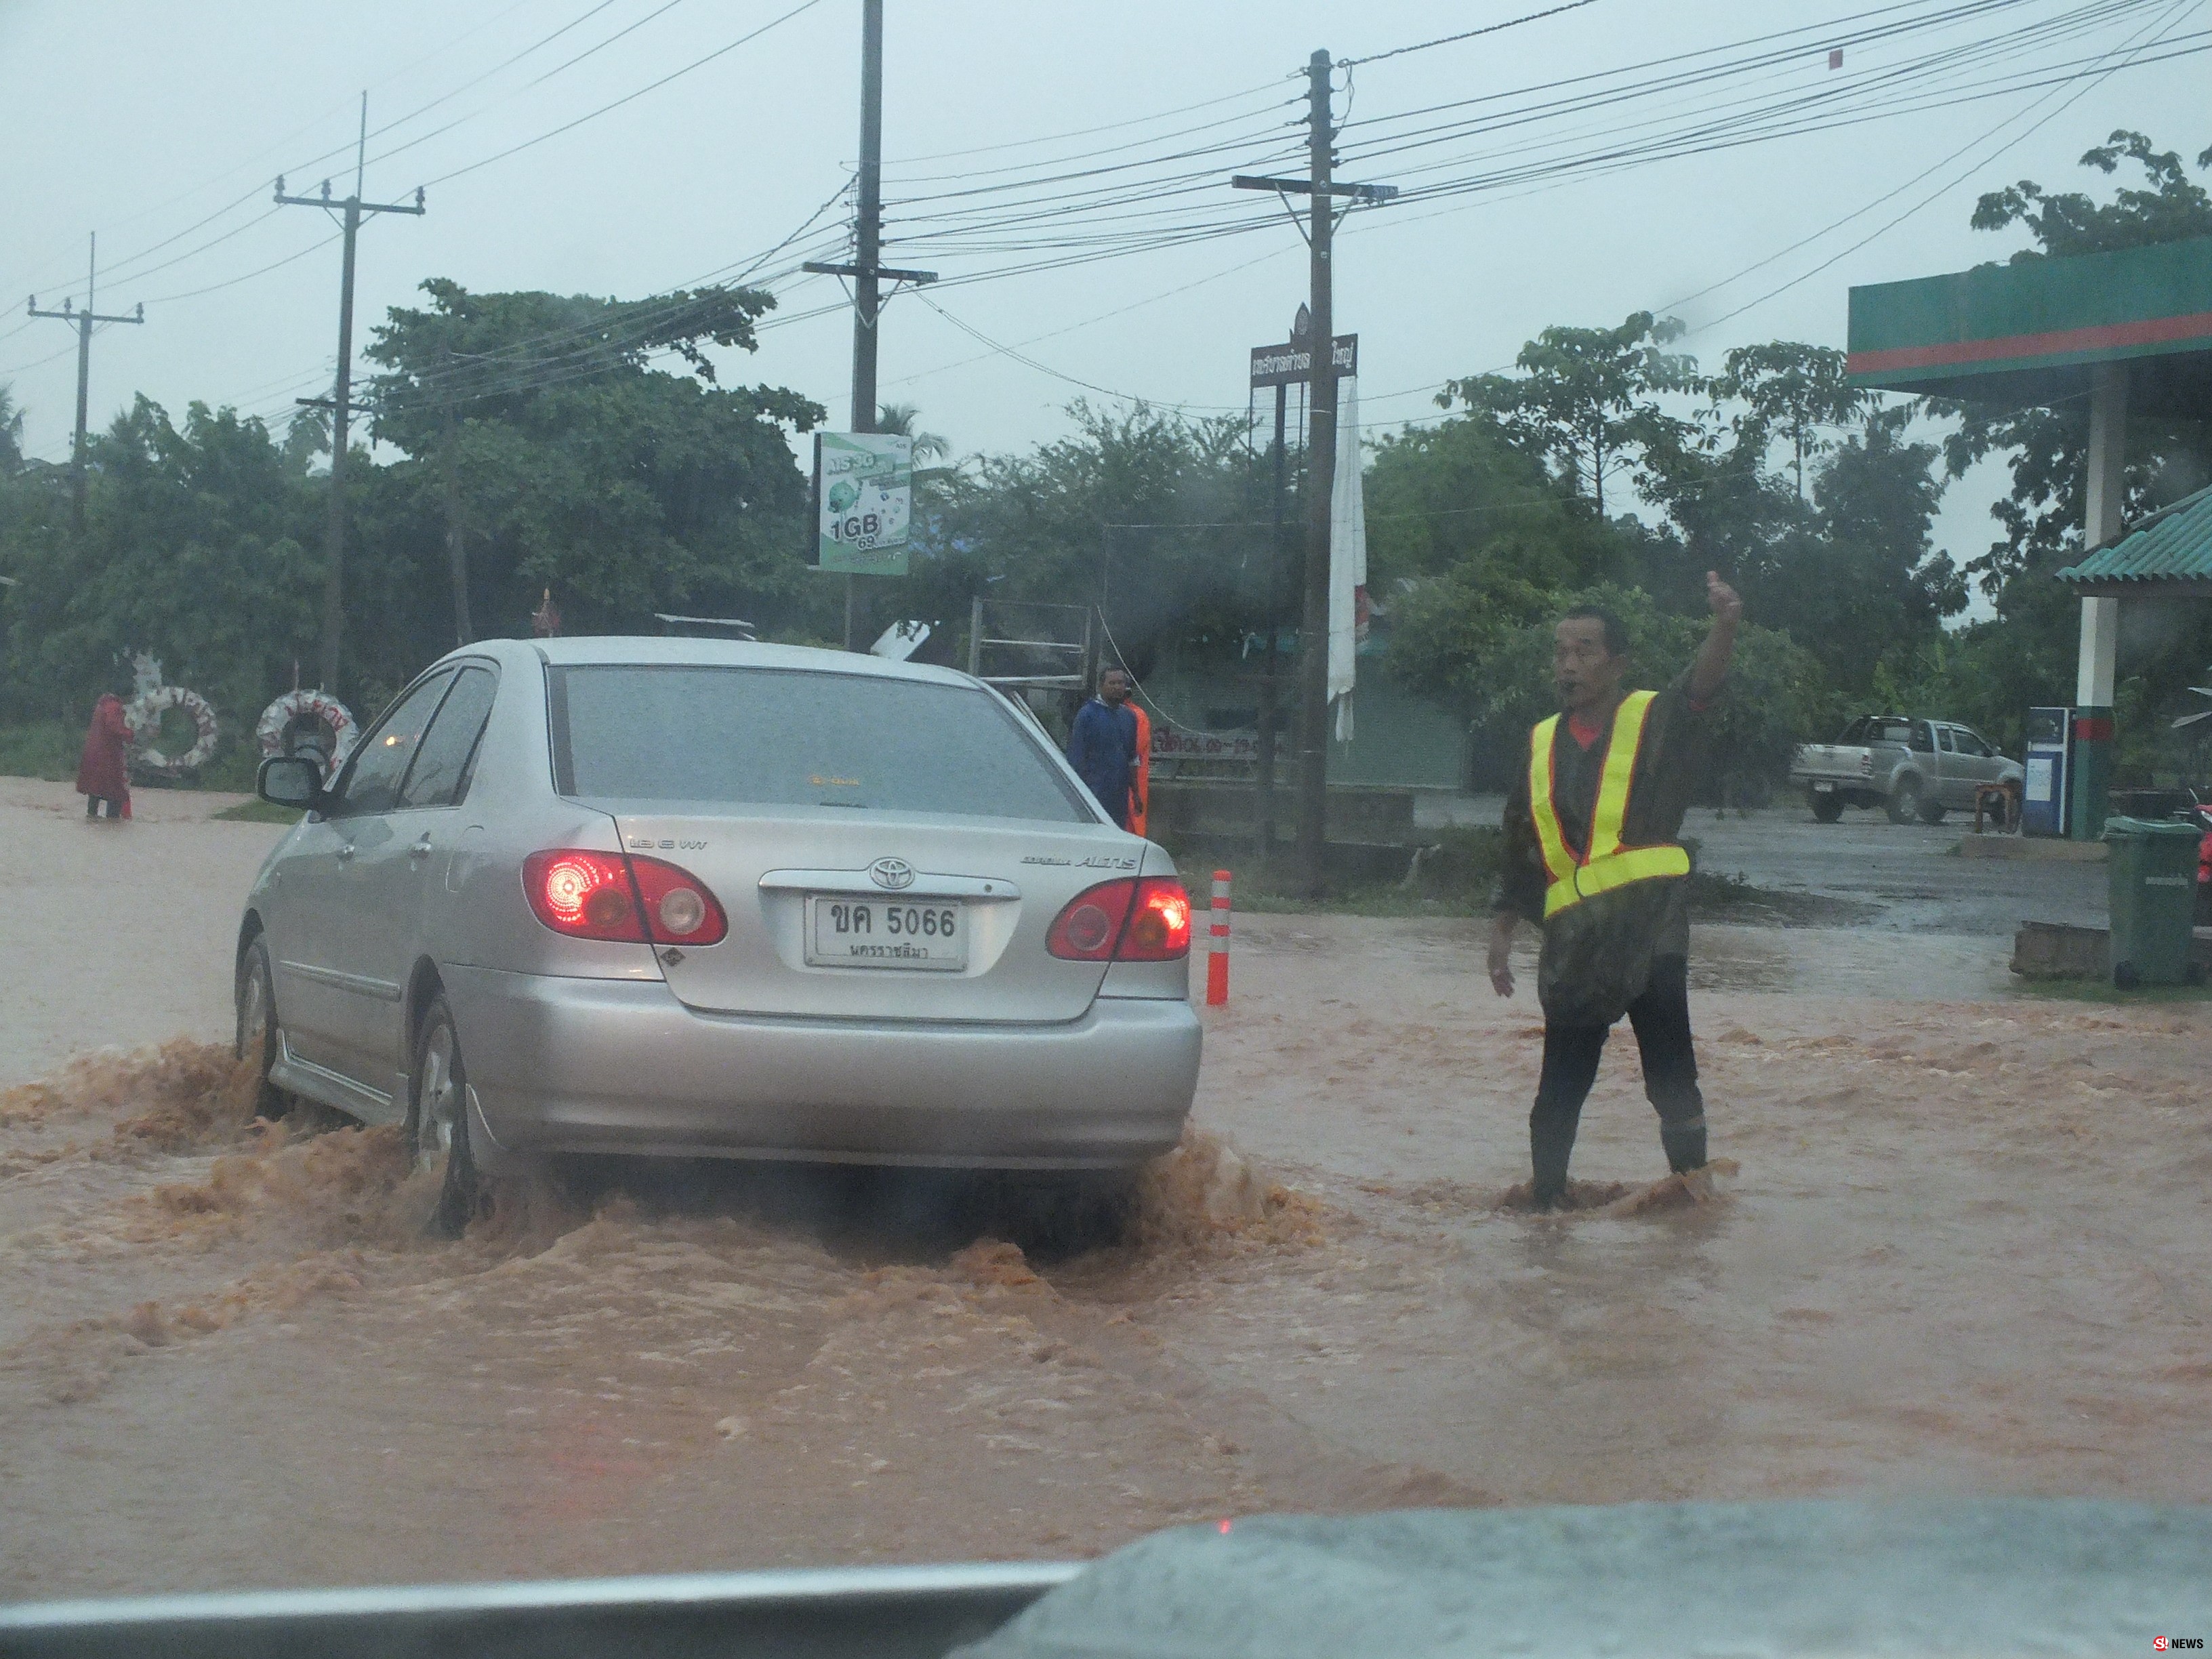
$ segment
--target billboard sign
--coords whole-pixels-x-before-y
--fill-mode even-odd
[[[902,576],[908,573],[907,545],[911,517],[912,440],[897,434],[817,433],[815,436],[814,500],[817,530],[816,568],[850,574]]]
[[[1295,340],[1280,344],[1250,349],[1250,386],[1254,388],[1306,383],[1311,376],[1311,347],[1310,340]],[[1333,360],[1336,374],[1342,376],[1358,374],[1358,334],[1336,336]]]

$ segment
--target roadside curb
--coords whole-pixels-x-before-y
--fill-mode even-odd
[[[1966,836],[1960,838],[1957,850],[1960,857],[2045,862],[2104,862],[2108,859],[2108,848],[2103,842],[2080,842],[2002,835]]]

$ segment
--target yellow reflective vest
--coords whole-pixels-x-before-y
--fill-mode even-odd
[[[1553,755],[1559,715],[1539,722],[1532,731],[1529,764],[1529,789],[1533,824],[1548,878],[1544,909],[1547,920],[1587,897],[1638,881],[1689,875],[1691,860],[1680,845],[1623,846],[1621,835],[1646,720],[1656,694],[1644,690],[1628,694],[1618,707],[1607,737],[1584,852],[1577,858],[1562,836],[1553,799]]]

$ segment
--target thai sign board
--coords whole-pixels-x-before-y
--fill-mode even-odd
[[[817,568],[846,574],[903,576],[908,573],[908,539],[911,519],[912,440],[897,434],[817,433],[815,437],[814,500],[817,530]]]
[[[1312,367],[1310,341],[1297,340],[1250,349],[1250,386],[1254,388],[1304,383],[1310,380]],[[1336,374],[1349,375],[1358,374],[1358,334],[1335,336],[1333,362]]]
[[[1255,762],[1261,750],[1257,732],[1192,732],[1171,727],[1163,720],[1153,724],[1151,750],[1155,760],[1202,760]]]

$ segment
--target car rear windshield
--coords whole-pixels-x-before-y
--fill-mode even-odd
[[[599,799],[701,802],[750,806],[799,805],[1085,823],[1097,816],[999,698],[980,689],[878,676],[765,668],[689,665],[578,665],[551,668],[550,691],[556,786],[562,794]]]

